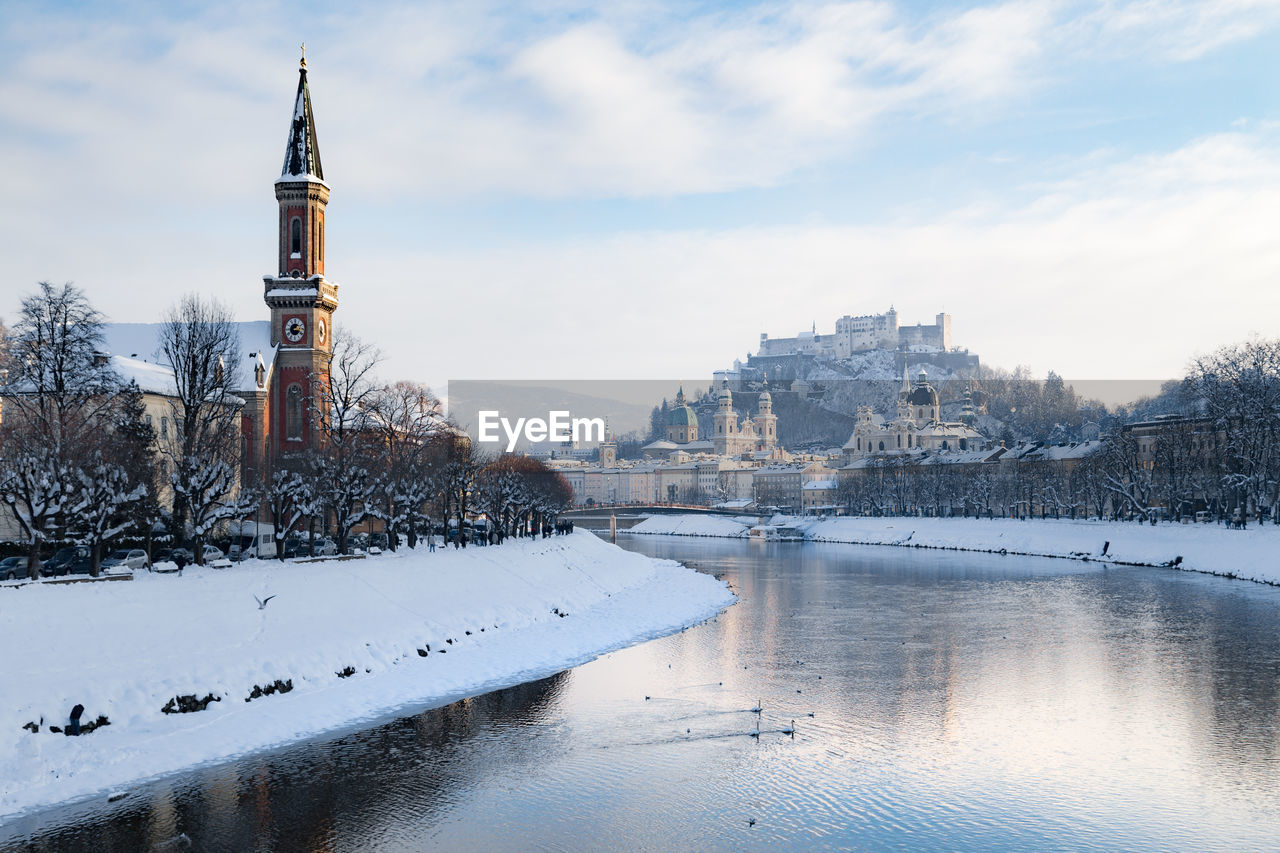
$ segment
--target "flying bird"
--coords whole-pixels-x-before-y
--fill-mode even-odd
[[[258,610],[264,610],[268,602],[277,596],[273,594],[273,595],[268,596],[264,599],[259,599],[255,594],[254,597],[258,604]]]

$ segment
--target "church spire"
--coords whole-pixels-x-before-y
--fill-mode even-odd
[[[281,180],[300,179],[324,180],[318,147],[315,124],[309,91],[304,45],[299,71],[299,80],[293,116],[281,176]]]

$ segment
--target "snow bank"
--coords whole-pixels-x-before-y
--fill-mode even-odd
[[[1166,566],[1280,585],[1280,527],[1258,525],[1242,531],[1215,525],[1143,524],[1092,521],[937,518],[827,518],[774,516],[769,523],[797,529],[812,541],[1000,552],[1025,555],[1087,559],[1124,565]],[[629,532],[738,537],[745,535],[748,526],[726,519],[701,516],[662,516],[649,519]]]
[[[748,526],[731,518],[715,515],[657,515],[648,517],[625,532],[659,534],[725,537],[735,538],[747,535]]]
[[[132,782],[400,713],[415,711],[555,673],[614,649],[677,631],[716,614],[734,600],[723,583],[674,563],[628,553],[582,530],[573,535],[534,541],[512,540],[498,547],[391,554],[360,560],[312,563],[245,562],[224,570],[188,566],[182,576],[139,573],[132,582],[26,586],[0,589],[0,632],[11,648],[0,666],[0,816],[100,792]],[[111,725],[76,738],[50,733],[79,702],[87,722],[105,714]],[[218,697],[204,711],[166,715],[160,709],[175,696]],[[293,691],[245,701],[254,688],[278,681],[292,681]],[[44,727],[32,734],[21,726],[44,717]]]

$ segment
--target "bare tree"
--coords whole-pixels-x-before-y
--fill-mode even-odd
[[[285,542],[303,518],[307,517],[311,498],[309,481],[296,471],[281,468],[273,472],[271,481],[266,492],[266,500],[274,528],[274,536],[278,561],[284,559]]]
[[[1221,451],[1226,458],[1225,486],[1236,494],[1241,517],[1254,512],[1260,520],[1266,511],[1277,506],[1280,487],[1280,394],[1280,340],[1256,340],[1224,347],[1193,362],[1189,382],[1205,412],[1225,438]]]
[[[410,547],[416,547],[417,523],[422,517],[422,508],[430,496],[428,477],[423,469],[427,456],[427,445],[433,435],[445,426],[440,402],[425,385],[401,381],[376,391],[369,403],[379,435],[375,498],[369,512],[384,522],[391,551],[397,548],[401,529],[406,528]]]
[[[333,515],[340,553],[346,553],[351,529],[370,514],[370,505],[374,492],[374,479],[371,468],[378,449],[379,426],[373,405],[380,390],[374,379],[374,370],[382,358],[377,348],[348,333],[339,332],[334,335],[332,353],[323,371],[312,378],[311,397],[312,409],[320,440],[313,455],[320,486],[320,495]]]
[[[99,458],[91,465],[76,469],[78,484],[75,499],[68,508],[72,530],[78,543],[89,547],[91,561],[90,574],[95,577],[99,576],[103,545],[133,525],[134,521],[129,514],[129,507],[147,495],[146,485],[141,483],[130,487],[128,473],[122,465]]]
[[[37,292],[23,299],[18,321],[8,342],[8,372],[2,391],[7,403],[6,424],[18,426],[37,438],[38,442],[58,460],[67,461],[88,445],[92,445],[96,422],[111,409],[122,383],[110,367],[102,351],[102,316],[92,306],[83,292],[70,283],[58,287],[42,281]]]
[[[7,368],[0,391],[5,400],[0,481],[0,496],[22,531],[29,547],[29,577],[40,577],[40,548],[64,519],[79,482],[75,470],[99,452],[120,396],[121,383],[102,353],[101,316],[90,304],[82,291],[69,283],[58,287],[42,281],[37,292],[25,298],[12,334],[7,337],[4,359]]]
[[[168,311],[161,327],[160,348],[163,358],[172,366],[175,383],[172,411],[176,428],[161,449],[173,464],[170,479],[174,494],[174,534],[184,540],[188,523],[191,527],[196,562],[203,564],[203,546],[216,525],[240,511],[231,499],[239,484],[235,463],[240,445],[240,408],[244,402],[234,395],[234,367],[240,363],[240,339],[229,309],[216,301],[206,301],[195,295],[187,295]]]

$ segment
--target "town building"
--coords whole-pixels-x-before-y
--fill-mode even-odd
[[[966,422],[946,422],[941,419],[941,407],[937,391],[929,382],[925,372],[921,370],[913,386],[904,371],[902,386],[898,396],[896,416],[888,420],[875,414],[869,406],[859,406],[853,432],[841,451],[845,465],[868,456],[900,453],[966,451],[985,447],[986,439]],[[965,406],[965,419],[971,420],[971,406]]]
[[[873,350],[902,350],[948,352],[952,350],[951,316],[945,313],[936,314],[934,324],[900,325],[897,311],[892,307],[883,314],[851,316],[846,315],[836,320],[834,334],[817,334],[815,323],[811,329],[788,338],[770,338],[766,332],[761,334],[758,356],[810,355],[827,360],[843,360],[857,353]]]

